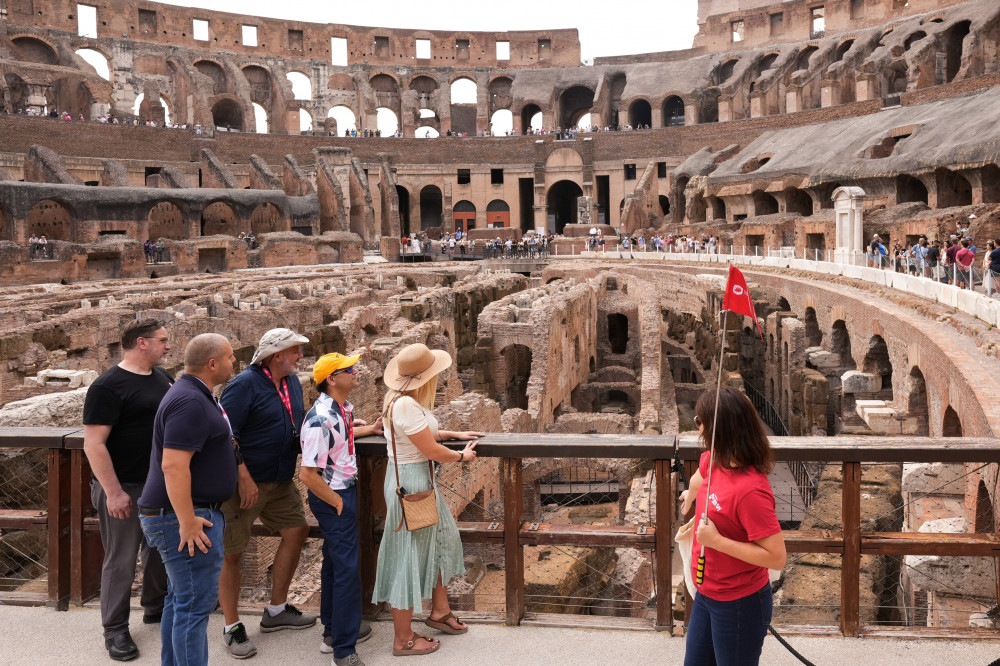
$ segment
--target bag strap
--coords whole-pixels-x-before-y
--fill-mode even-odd
[[[390,430],[390,437],[393,454],[393,459],[396,483],[396,487],[397,495],[401,497],[400,491],[401,485],[399,480],[395,432],[395,428],[391,417],[392,409],[401,395],[397,395],[389,403],[383,416],[383,421],[388,423]],[[428,458],[429,471],[430,473],[431,487],[435,488],[434,470],[432,461]]]

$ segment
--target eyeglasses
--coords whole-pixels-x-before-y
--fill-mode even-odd
[[[161,343],[167,343],[169,339],[168,337],[151,337],[139,336],[144,339],[149,340],[153,340],[157,341]]]
[[[344,369],[338,370],[330,374],[334,376],[341,373],[353,374],[355,373],[355,369],[354,365],[349,367]]]

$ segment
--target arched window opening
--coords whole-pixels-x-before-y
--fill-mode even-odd
[[[262,234],[283,231],[285,230],[285,222],[281,212],[274,204],[266,203],[258,206],[254,209],[251,215],[250,222],[251,230],[256,237]]]
[[[352,109],[343,105],[338,105],[331,108],[328,112],[327,118],[335,118],[337,125],[337,133],[341,136],[345,136],[347,132],[351,132],[356,131],[356,116]]]
[[[929,406],[925,378],[919,367],[913,366],[907,378],[907,417],[917,420],[916,436],[929,436]]]
[[[963,429],[961,421],[958,415],[950,405],[945,408],[942,423],[942,437],[963,437]]]
[[[683,101],[680,97],[674,96],[670,96],[664,101],[663,110],[663,123],[665,127],[676,126],[680,126],[685,124],[685,106]]]
[[[90,49],[80,49],[74,52],[90,65],[100,77],[106,80],[110,80],[110,72],[109,61],[104,55],[97,51]]]
[[[814,308],[807,307],[804,314],[805,336],[808,347],[820,347],[822,343],[823,335],[819,327],[816,313]]]
[[[217,127],[229,129],[242,130],[243,126],[243,113],[242,109],[238,103],[231,99],[222,99],[215,104],[212,108],[213,123]]]
[[[549,231],[553,233],[561,233],[566,225],[577,223],[577,199],[583,195],[582,187],[572,181],[564,180],[556,183],[549,190],[547,197],[547,226]]]
[[[186,239],[188,235],[187,220],[184,214],[178,206],[170,202],[164,201],[156,204],[152,207],[147,217],[148,239],[153,240],[162,239],[179,240]]]
[[[68,207],[58,201],[47,199],[38,202],[31,207],[27,217],[27,235],[45,236],[48,241],[58,240],[65,241],[73,241],[73,230],[72,213]]]
[[[309,132],[313,131],[314,122],[311,113],[303,108],[299,108],[299,126],[300,132]]]
[[[436,129],[432,127],[426,126],[422,126],[415,129],[414,136],[417,138],[437,138],[440,136],[440,132]]]
[[[377,128],[382,136],[392,136],[398,131],[399,125],[398,117],[394,111],[388,108],[382,107],[376,109],[376,114]]]
[[[559,126],[564,128],[577,127],[583,115],[590,113],[594,100],[594,91],[584,86],[574,86],[561,93],[559,100]]]
[[[652,120],[652,116],[651,107],[648,101],[640,99],[633,102],[629,108],[629,124],[634,128],[646,127],[651,126]]]
[[[994,514],[993,503],[986,485],[984,481],[980,478],[977,489],[976,506],[976,511],[974,523],[974,532],[979,534],[990,533],[994,533],[996,529]]]
[[[521,120],[522,132],[526,133],[530,130],[538,130],[542,129],[542,113],[540,108],[534,104],[529,104],[522,109],[521,116]]]
[[[880,335],[873,335],[869,341],[869,346],[861,367],[861,372],[880,376],[882,385],[879,395],[879,399],[888,400],[893,400],[893,369],[886,342]]]
[[[490,132],[495,136],[505,136],[513,133],[513,115],[511,111],[506,109],[502,109],[495,112],[492,116],[490,122]]]
[[[850,337],[846,324],[843,320],[838,320],[832,325],[830,344],[830,351],[839,358],[840,365],[844,367],[849,367],[853,369],[856,365],[853,356]]]
[[[291,82],[293,95],[296,100],[312,100],[312,86],[310,78],[301,72],[288,72],[286,75],[287,79]]]
[[[238,219],[232,206],[224,202],[219,201],[211,204],[204,209],[200,221],[201,236],[223,235],[234,236],[238,235]]]
[[[253,106],[255,121],[255,131],[259,134],[265,134],[269,132],[269,123],[267,111],[258,103],[255,102],[251,105]]]
[[[903,174],[896,177],[896,200],[897,204],[912,202],[928,203],[928,194],[926,186],[919,180],[909,175]]]
[[[443,198],[441,190],[437,186],[429,185],[421,189],[419,202],[420,204],[421,229],[426,230],[430,228],[438,227],[442,227],[443,203]]]
[[[474,80],[467,78],[459,78],[451,84],[451,104],[477,104],[478,100],[478,87]]]

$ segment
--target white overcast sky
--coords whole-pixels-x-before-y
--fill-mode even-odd
[[[697,29],[697,0],[642,0],[636,3],[587,0],[538,0],[533,3],[471,2],[459,3],[436,0],[376,0],[370,3],[335,3],[308,1],[280,3],[269,0],[243,0],[237,4],[229,0],[178,0],[165,3],[261,16],[324,23],[339,23],[352,25],[436,30],[491,31],[578,28],[583,58],[685,49],[690,48]]]

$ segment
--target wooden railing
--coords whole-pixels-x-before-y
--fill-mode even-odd
[[[655,628],[672,628],[671,607],[672,538],[679,521],[675,520],[676,474],[670,474],[670,460],[677,452],[689,476],[696,470],[701,448],[695,436],[499,434],[482,438],[477,449],[480,457],[499,459],[503,497],[503,519],[494,523],[458,522],[463,542],[502,544],[505,557],[505,622],[517,626],[525,617],[524,546],[546,544],[629,547],[651,550],[654,566]],[[860,626],[860,576],[862,555],[928,555],[1000,558],[1000,539],[996,533],[956,534],[862,531],[861,498],[862,463],[942,462],[947,463],[1000,463],[1000,439],[946,438],[773,437],[771,444],[778,461],[840,463],[843,471],[841,522],[840,530],[788,531],[784,534],[789,553],[827,553],[841,555],[840,632],[845,636],[903,634],[880,626]],[[89,468],[82,450],[82,428],[1,428],[0,448],[47,448],[48,487],[46,511],[0,509],[0,529],[46,529],[48,537],[48,584],[46,597],[0,593],[0,603],[45,603],[59,609],[91,599],[97,592],[102,551],[95,519],[86,517],[90,508]],[[652,461],[655,483],[653,524],[644,530],[628,525],[549,525],[524,522],[522,460],[542,458],[592,458],[641,459]],[[371,599],[378,542],[385,514],[382,485],[386,468],[385,441],[371,436],[358,441],[360,541],[364,600]],[[911,626],[905,629],[923,636],[933,632]],[[255,526],[255,534],[269,534],[262,526]],[[314,525],[310,537],[321,537]]]

